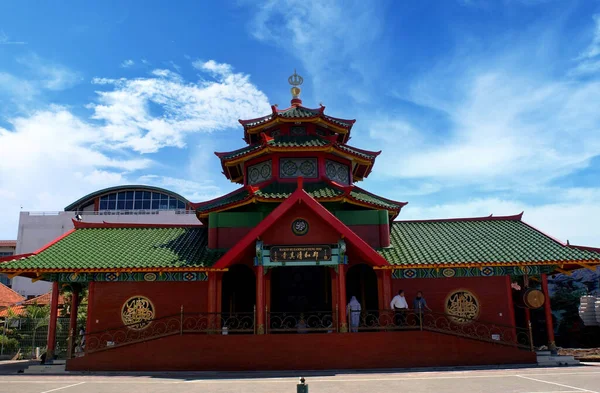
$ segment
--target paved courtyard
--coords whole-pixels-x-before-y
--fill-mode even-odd
[[[215,373],[132,375],[43,375],[35,376],[23,374],[0,375],[0,392],[39,393],[59,392],[64,393],[89,393],[112,392],[143,393],[163,392],[167,393],[204,392],[251,393],[257,392],[274,393],[296,392],[297,375],[305,376],[311,393],[341,392],[354,393],[404,392],[417,393],[426,392],[473,393],[477,392],[496,393],[600,393],[600,365],[585,365],[577,367],[493,369],[442,371],[353,372],[247,373]]]

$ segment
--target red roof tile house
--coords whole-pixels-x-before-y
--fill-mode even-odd
[[[74,222],[74,229],[36,252],[0,260],[0,272],[53,282],[52,303],[58,305],[58,288],[70,287],[74,296],[71,308],[76,310],[79,290],[88,290],[88,315],[84,356],[67,360],[67,370],[244,370],[376,368],[521,363],[535,363],[530,325],[530,310],[541,309],[546,319],[545,341],[554,344],[547,275],[600,264],[600,251],[564,244],[523,222],[522,215],[415,221],[396,220],[406,204],[377,195],[355,185],[370,175],[379,152],[363,150],[348,144],[354,121],[328,116],[323,106],[313,109],[304,107],[299,97],[302,78],[295,73],[289,80],[293,87],[291,106],[285,110],[273,106],[268,116],[240,121],[247,146],[231,152],[216,153],[226,177],[240,188],[217,199],[187,205],[197,214],[198,225],[123,224]],[[53,337],[57,309],[53,306],[49,336]],[[396,296],[402,288],[409,309],[396,309],[405,304]],[[426,301],[415,299],[420,290]]]
[[[0,313],[4,309],[8,308],[25,300],[25,298],[3,284],[0,283]]]

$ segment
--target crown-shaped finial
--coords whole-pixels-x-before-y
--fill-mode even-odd
[[[294,74],[288,78],[288,80],[289,84],[296,87],[297,86],[302,85],[303,81],[303,78],[299,75],[297,73],[295,68],[294,73]]]
[[[302,102],[299,96],[301,92],[301,89],[297,86],[300,86],[303,82],[303,78],[299,75],[297,74],[296,70],[294,70],[294,74],[288,78],[288,80],[289,84],[293,86],[291,89],[292,99],[292,105],[300,105]]]

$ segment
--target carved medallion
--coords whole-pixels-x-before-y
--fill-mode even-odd
[[[309,228],[309,225],[307,221],[303,219],[299,218],[299,219],[294,220],[292,224],[292,231],[295,235],[300,236],[304,235],[308,232]]]
[[[155,310],[154,306],[150,300],[143,296],[134,296],[129,299],[123,304],[121,314],[122,321],[124,325],[129,325],[128,328],[136,330],[142,330],[149,326],[155,315]]]
[[[468,291],[463,289],[452,292],[447,298],[445,304],[445,310],[451,320],[456,323],[463,324],[471,323],[473,319],[476,319],[480,312],[479,302],[475,295]]]

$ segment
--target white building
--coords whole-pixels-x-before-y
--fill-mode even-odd
[[[15,254],[33,253],[60,236],[74,228],[73,221],[75,219],[87,222],[134,223],[157,224],[200,224],[193,211],[189,207],[189,201],[180,195],[168,190],[155,187],[136,185],[130,185],[103,189],[87,195],[67,206],[64,211],[54,212],[20,212]],[[50,291],[51,283],[44,281],[34,282],[30,279],[16,276],[12,280],[12,289],[25,297],[39,296]]]

